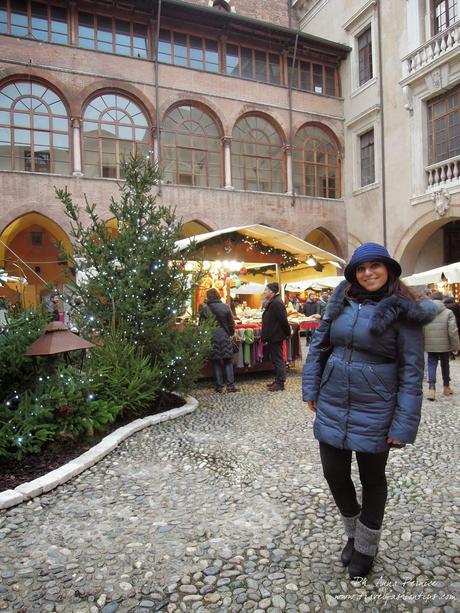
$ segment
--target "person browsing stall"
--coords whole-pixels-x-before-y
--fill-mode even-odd
[[[267,386],[270,392],[283,391],[286,379],[286,366],[283,357],[283,341],[290,336],[291,330],[287,316],[286,308],[279,294],[279,287],[278,283],[268,283],[264,291],[264,309],[262,317],[262,340],[267,343],[269,355],[275,369],[275,378],[273,382]]]
[[[303,372],[303,399],[315,414],[314,435],[318,441],[323,472],[341,516],[348,540],[341,554],[342,563],[347,566],[350,578],[365,577],[371,570],[380,540],[387,496],[386,466],[390,448],[400,448],[415,441],[421,413],[423,368],[423,325],[435,318],[436,308],[432,301],[417,302],[411,291],[400,281],[401,267],[389,254],[385,247],[375,243],[365,243],[355,250],[345,270],[345,280],[336,289],[329,300],[324,317],[313,338]],[[351,474],[352,451],[356,456],[362,488],[362,504],[358,502]]]
[[[212,349],[209,358],[212,363],[216,382],[215,389],[216,393],[222,393],[224,388],[224,372],[228,392],[237,392],[240,390],[235,387],[234,374],[232,360],[233,354],[233,350],[231,338],[234,334],[235,328],[233,316],[229,306],[222,302],[219,293],[214,287],[207,291],[206,298],[206,304],[201,308],[199,317],[201,322],[207,319],[214,319],[217,325],[212,337]]]

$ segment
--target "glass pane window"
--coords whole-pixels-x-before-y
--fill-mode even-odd
[[[457,19],[457,4],[456,0],[432,0],[433,30],[433,36],[447,29],[454,24]]]
[[[68,18],[67,9],[53,6],[47,3],[28,0],[2,0],[0,3],[0,33],[6,33],[21,37],[27,37],[46,42],[58,42],[64,44],[68,44]]]
[[[427,102],[428,118],[429,161],[430,165],[431,164],[460,155],[460,87],[453,90],[432,101]]]
[[[264,118],[256,115],[244,117],[237,122],[232,132],[232,174],[234,187],[238,189],[268,192],[282,192],[284,181],[282,170],[283,152],[281,138],[272,124]]]
[[[240,66],[239,49],[237,46],[228,44],[226,45],[225,64],[225,71],[227,75],[239,77],[240,75]]]
[[[148,54],[148,34],[146,25],[120,19],[116,19],[111,17],[91,14],[83,12],[79,12],[78,17],[78,45],[83,48],[96,49],[100,51],[141,58],[147,58]]]
[[[7,33],[8,31],[8,21],[7,4],[7,0],[0,0],[0,33]]]
[[[70,169],[69,158],[69,121],[65,107],[56,94],[44,85],[28,81],[16,81],[0,88],[0,145],[3,169],[37,172],[56,172],[68,174]],[[55,153],[59,149],[59,156]]]
[[[158,61],[185,67],[212,72],[219,72],[219,60],[218,45],[217,41],[179,32],[174,32],[167,30],[160,30],[160,34],[158,44]]]
[[[357,41],[358,47],[358,61],[359,81],[359,85],[362,85],[373,78],[372,48],[371,28],[370,27],[359,36]]]
[[[230,76],[256,80],[260,82],[279,84],[281,72],[280,69],[280,55],[273,53],[269,53],[265,51],[229,44],[227,44],[225,50],[225,73]]]
[[[147,117],[139,106],[133,101],[122,95],[105,93],[90,101],[83,114],[83,162],[84,174],[91,177],[122,178],[120,164],[121,160],[141,149],[148,154],[151,144]]]
[[[167,182],[187,185],[207,187],[216,187],[222,185],[221,151],[222,147],[219,128],[212,116],[200,108],[189,105],[177,106],[167,114],[163,122],[162,156],[165,163],[165,177]]]
[[[216,41],[206,40],[205,43],[205,70],[212,72],[219,72],[219,60],[218,45]]]
[[[374,131],[373,129],[360,136],[360,155],[361,177],[361,186],[365,186],[375,182],[375,169],[374,146]]]
[[[294,183],[296,191],[300,194],[316,197],[335,198],[340,198],[340,164],[337,146],[333,138],[321,127],[314,125],[309,125],[300,129],[295,136],[293,149]]]
[[[309,62],[301,60],[296,60],[294,64],[291,57],[288,62],[289,78],[292,78],[292,86],[297,89],[304,91],[335,96],[339,95],[337,72],[336,67],[323,64]]]
[[[268,77],[268,81],[273,84],[280,84],[281,82],[280,58],[280,56],[273,54],[269,54],[269,67],[268,65],[269,72]]]
[[[159,62],[171,64],[172,62],[172,53],[171,36],[171,32],[164,30],[160,30],[159,38],[158,43],[158,60]]]

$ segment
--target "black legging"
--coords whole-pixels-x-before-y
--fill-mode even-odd
[[[387,496],[387,485],[385,469],[389,451],[381,453],[373,453],[355,452],[357,460],[362,488],[362,506],[360,519],[363,524],[372,529],[380,529],[382,524]],[[320,453],[324,476],[327,481],[336,504],[342,514],[347,517],[353,517],[361,511],[357,500],[355,488],[351,476],[351,467],[352,451],[339,449],[324,443],[320,443]]]

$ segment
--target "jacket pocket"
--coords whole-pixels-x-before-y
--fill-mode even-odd
[[[334,364],[332,360],[328,360],[324,369],[321,380],[320,384],[320,388],[324,386],[326,384],[330,377],[334,368]]]
[[[388,401],[394,396],[394,392],[388,389],[388,388],[372,367],[373,366],[368,365],[362,369],[364,377],[372,390],[377,393],[380,397],[386,401]]]

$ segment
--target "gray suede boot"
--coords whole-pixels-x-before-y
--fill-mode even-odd
[[[359,512],[357,515],[350,517],[342,516],[341,515],[345,530],[345,533],[348,538],[347,542],[341,553],[341,560],[344,566],[348,566],[350,562],[354,546],[355,533],[357,521],[360,515]]]
[[[377,553],[382,531],[369,528],[358,520],[356,526],[354,548],[349,565],[349,575],[351,579],[367,576],[371,569]]]

